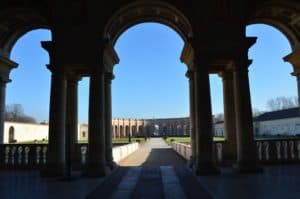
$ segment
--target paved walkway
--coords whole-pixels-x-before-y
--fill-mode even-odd
[[[166,166],[170,165],[175,166],[184,166],[185,164],[185,160],[178,155],[170,146],[168,146],[162,138],[150,138],[149,141],[142,145],[141,148],[125,159],[119,163],[122,166]]]
[[[112,199],[191,199],[204,199],[208,198],[225,199],[237,198],[250,199],[254,198],[259,199],[277,198],[300,199],[300,165],[292,165],[270,166],[264,167],[264,172],[256,174],[241,174],[235,173],[229,168],[222,168],[222,174],[217,176],[197,177],[186,169],[184,160],[180,157],[167,146],[162,139],[151,139],[139,150],[121,162],[122,166],[106,178],[85,178],[81,177],[74,181],[68,182],[55,179],[49,179],[41,178],[38,171],[0,171],[0,199],[26,199],[45,198],[54,199],[63,198],[82,199],[86,198],[91,199],[97,198]]]
[[[147,142],[137,151],[122,161],[120,162],[121,168],[91,193],[88,197],[90,199],[95,199],[104,195],[108,198],[117,199],[185,199],[194,198],[196,199],[201,198],[205,199],[211,197],[207,191],[202,187],[195,176],[187,170],[185,168],[185,160],[175,153],[170,146],[168,146],[162,138],[152,138]]]

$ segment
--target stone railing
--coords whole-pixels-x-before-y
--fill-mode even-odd
[[[47,156],[48,144],[4,144],[0,146],[0,168],[5,169],[41,169],[46,165],[47,161]],[[139,149],[139,145],[140,144],[136,143],[129,144],[120,146],[113,146],[113,153],[114,161],[118,163],[120,161],[135,151]],[[76,144],[76,157],[77,162],[74,163],[75,167],[78,168],[84,167],[87,161],[88,153],[88,144]]]
[[[190,144],[181,143],[177,142],[172,142],[171,145],[173,149],[174,150],[181,156],[187,160],[189,160],[191,156],[192,152],[191,153],[191,148]],[[215,156],[216,154],[215,158],[218,163],[222,163],[223,161],[223,148],[224,142],[214,142],[214,146]]]
[[[258,160],[264,163],[293,163],[300,162],[300,139],[268,139],[266,140],[262,139],[256,141],[257,153]]]
[[[300,163],[300,139],[261,139],[256,141],[257,155],[258,161],[264,164],[298,163]],[[189,144],[174,142],[172,142],[172,148],[180,155],[186,159],[190,159],[191,153],[191,148]],[[214,147],[215,159],[217,163],[221,164],[225,162],[223,154],[224,144],[227,142],[214,142]]]
[[[42,168],[46,163],[47,155],[47,151],[48,147],[47,144],[21,144],[23,145],[15,144],[6,144],[4,145],[0,145],[0,167],[3,168]]]

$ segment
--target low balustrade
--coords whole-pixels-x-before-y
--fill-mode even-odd
[[[259,139],[255,141],[257,153],[257,157],[258,161],[264,164],[277,164],[296,163],[300,163],[300,139]],[[172,142],[172,148],[180,155],[186,159],[189,160],[191,156],[191,147],[189,143]],[[214,151],[216,163],[221,164],[225,162],[224,155],[224,146],[226,145],[226,141],[219,141],[214,143]]]
[[[5,145],[0,145],[0,167],[3,168],[41,168],[46,164],[47,160],[47,155],[48,145],[46,144],[3,144]]]
[[[47,158],[48,144],[2,144],[0,147],[0,169],[42,169],[47,163]],[[121,145],[123,146],[114,145],[113,150],[113,155],[115,162],[118,162],[129,155],[135,151],[139,148],[139,143],[131,143],[133,144]],[[75,153],[75,157],[72,163],[77,168],[81,168],[85,166],[87,162],[88,152],[88,144],[76,144]]]

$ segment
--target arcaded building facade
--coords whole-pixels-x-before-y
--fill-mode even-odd
[[[246,26],[250,24],[261,23],[272,25],[282,31],[288,38],[292,47],[292,53],[284,58],[294,66],[294,74],[300,86],[300,4],[298,0],[211,0],[207,1],[191,0],[116,0],[112,1],[86,0],[78,0],[74,1],[66,0],[2,0],[0,10],[0,132],[3,133],[4,124],[5,86],[10,81],[8,73],[19,65],[10,59],[11,50],[18,38],[28,31],[39,28],[45,28],[50,30],[52,34],[52,41],[42,41],[42,47],[49,53],[50,61],[47,67],[51,72],[51,83],[48,154],[47,159],[47,167],[44,171],[45,175],[60,176],[64,174],[66,166],[66,151],[75,151],[78,111],[78,82],[81,77],[90,77],[88,161],[85,173],[90,176],[101,176],[106,175],[106,166],[112,164],[112,137],[113,133],[111,108],[111,82],[114,78],[113,70],[119,59],[114,47],[117,40],[122,33],[129,28],[139,23],[148,22],[156,22],[164,24],[174,29],[181,37],[185,44],[181,57],[181,61],[186,64],[190,91],[190,121],[193,169],[197,175],[218,173],[213,156],[213,127],[209,75],[213,73],[221,75],[223,82],[225,127],[226,137],[225,157],[236,161],[235,167],[241,171],[257,171],[257,164],[256,149],[253,134],[253,127],[251,103],[248,74],[248,69],[252,62],[248,57],[248,50],[256,41],[256,37],[246,37]],[[141,126],[136,122],[133,126]]]

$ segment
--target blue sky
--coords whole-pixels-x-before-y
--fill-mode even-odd
[[[155,23],[146,23],[135,26],[124,32],[118,40],[115,47],[120,59],[120,64],[116,65],[114,70],[115,78],[112,84],[113,108],[113,117],[148,118],[171,117],[184,117],[189,115],[189,100],[188,79],[184,76],[187,68],[179,59],[183,46],[183,41],[177,33],[167,26]],[[20,64],[18,68],[11,73],[12,82],[7,85],[7,97],[6,104],[22,104],[27,114],[33,116],[39,121],[48,121],[50,88],[50,73],[45,66],[49,61],[48,54],[40,46],[40,41],[51,40],[50,32],[46,30],[35,30],[21,37],[14,47],[10,58]],[[258,36],[258,42],[249,51],[249,58],[255,60],[249,69],[250,84],[252,97],[252,106],[260,110],[265,110],[267,100],[278,96],[286,96],[291,97],[297,95],[296,80],[289,74],[293,71],[291,65],[282,61],[283,57],[291,52],[288,41],[277,29],[264,25],[252,25],[247,28],[247,36]],[[210,75],[213,114],[223,112],[222,80],[216,75]],[[79,85],[79,122],[87,122],[89,78],[83,78]]]

